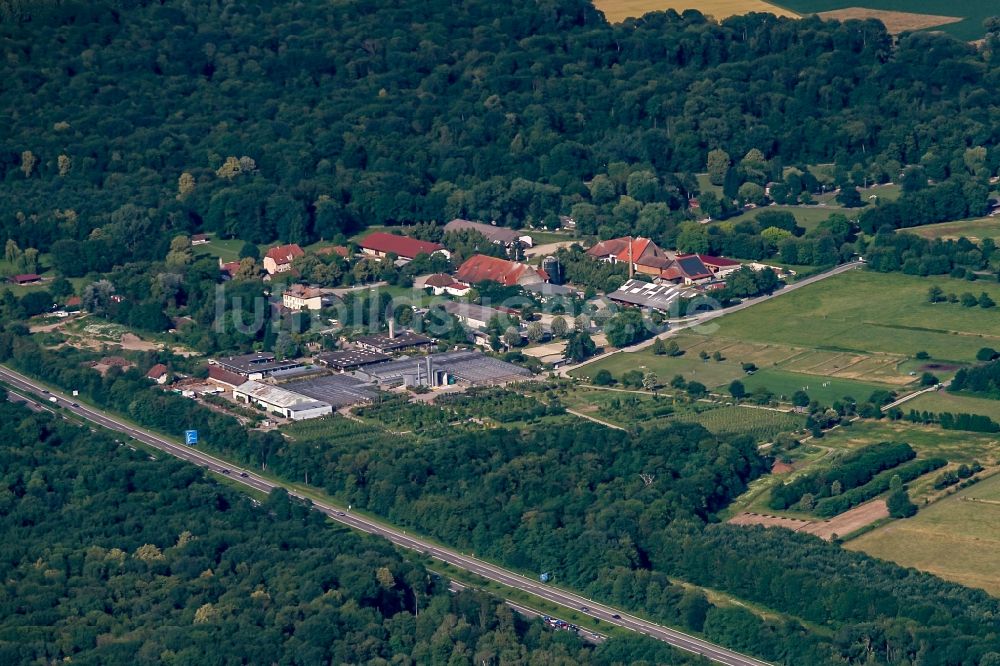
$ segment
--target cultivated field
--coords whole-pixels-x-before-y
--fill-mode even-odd
[[[747,434],[752,436],[758,441],[769,441],[782,432],[790,432],[804,427],[805,420],[804,416],[767,409],[762,409],[745,406],[725,406],[691,416],[679,415],[673,420],[699,423],[711,432],[721,435],[730,435]]]
[[[752,513],[748,512],[739,514],[728,521],[733,524],[742,525],[761,525],[767,527],[778,527],[811,534],[825,540],[831,540],[834,536],[843,537],[877,521],[888,517],[888,511],[884,500],[879,499],[860,505],[829,520],[805,520],[770,514]]]
[[[943,277],[924,278],[896,274],[881,274],[865,271],[850,271],[718,320],[714,330],[704,332],[712,336],[833,351],[894,354],[907,357],[924,350],[938,361],[970,362],[982,346],[1000,346],[1000,309],[964,308],[957,304],[927,302],[927,288],[937,284],[945,293],[986,292],[995,300],[1000,299],[1000,285],[985,281],[970,282]]]
[[[673,9],[679,12],[689,9],[696,9],[706,15],[721,20],[730,16],[756,12],[765,12],[783,16],[796,16],[792,12],[762,0],[599,0],[595,0],[594,5],[604,13],[609,22],[620,22],[631,17],[639,17],[648,12]]]
[[[852,18],[881,18],[871,12],[893,12],[887,18],[887,28],[891,31],[923,28],[942,31],[966,40],[981,39],[984,35],[983,20],[998,13],[996,0],[963,0],[959,3],[952,0],[782,0],[781,4],[790,10],[803,15],[851,9]],[[941,17],[954,17],[960,20],[941,24]]]
[[[941,501],[921,509],[915,517],[890,523],[847,543],[848,548],[936,574],[948,580],[983,589],[995,595],[1000,595],[1000,516],[1000,475],[994,476]]]
[[[931,28],[961,21],[961,17],[914,13],[871,9],[860,7],[852,7],[844,9],[824,12],[819,14],[822,18],[843,21],[855,19],[859,20],[874,19],[881,21],[890,33],[897,34],[904,32]]]
[[[826,434],[819,442],[822,446],[837,449],[853,449],[886,441],[904,441],[910,443],[922,458],[942,456],[953,463],[968,463],[979,461],[984,464],[992,464],[1000,458],[1000,435],[984,433],[975,433],[944,430],[937,426],[926,426],[904,422],[892,422],[884,420],[879,422],[867,421],[857,422],[848,427],[838,428]]]
[[[903,230],[905,231],[929,239],[939,238],[944,239],[956,239],[962,237],[977,241],[987,238],[995,239],[1000,238],[1000,216],[995,216],[968,220],[963,220],[923,226]]]

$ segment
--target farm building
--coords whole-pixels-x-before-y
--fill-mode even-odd
[[[332,408],[331,404],[311,398],[305,395],[283,388],[251,380],[239,386],[234,389],[234,399],[238,402],[259,405],[269,412],[294,420],[301,420],[323,416],[332,413]]]
[[[38,283],[42,281],[41,275],[31,273],[29,274],[20,274],[12,276],[8,279],[14,284],[19,285],[25,285]]]
[[[496,317],[503,317],[506,313],[499,310],[484,306],[473,304],[449,301],[443,305],[444,310],[458,319],[462,324],[471,328],[482,329],[486,328],[491,320]]]
[[[270,375],[277,371],[300,367],[302,363],[292,360],[278,361],[273,353],[265,352],[259,352],[250,354],[213,359],[209,361],[210,369],[213,365],[233,374],[240,376],[248,380],[258,380]]]
[[[450,258],[450,253],[440,244],[416,239],[404,236],[382,232],[373,232],[360,241],[359,246],[364,254],[380,258],[390,255],[394,255],[401,259],[410,260],[421,254],[431,254],[438,253]]]
[[[628,280],[617,290],[608,294],[607,299],[619,304],[656,310],[663,312],[669,312],[675,307],[680,298],[692,298],[700,294],[697,290],[668,283],[655,284],[636,280]]]
[[[471,285],[481,282],[488,281],[496,282],[508,286],[521,285],[548,281],[548,275],[542,270],[523,263],[510,261],[484,255],[477,254],[466,260],[455,273],[456,279]]]
[[[543,301],[554,298],[567,298],[578,297],[582,295],[578,290],[566,286],[547,283],[536,283],[521,286],[524,290],[537,296]]]
[[[639,273],[658,276],[673,260],[672,254],[661,249],[651,239],[640,237],[621,237],[600,242],[586,251],[588,255],[598,260],[615,264],[624,263],[629,266],[630,275],[634,273]]]
[[[388,387],[404,385],[437,387],[455,384],[475,386],[504,384],[525,380],[533,375],[528,369],[487,356],[481,352],[464,350],[431,354],[424,357],[400,359],[370,366],[356,372],[354,376]]]
[[[466,230],[472,230],[479,233],[492,243],[509,248],[519,243],[528,247],[533,245],[533,238],[524,232],[504,227],[461,219],[454,219],[444,226],[444,233]]]
[[[702,262],[713,274],[715,278],[720,279],[724,278],[731,273],[736,271],[743,265],[741,262],[722,257],[717,257],[701,254],[696,255]]]
[[[167,366],[163,364],[156,364],[147,372],[146,377],[161,385],[166,383],[169,375]]]
[[[438,296],[446,294],[456,296],[461,296],[466,294],[470,289],[469,285],[455,280],[452,276],[442,273],[437,273],[426,276],[421,282],[421,287],[427,289],[431,289],[433,294]]]
[[[690,285],[705,282],[712,279],[714,274],[702,261],[698,255],[691,254],[689,255],[677,255],[659,275],[661,279],[672,283]]]
[[[390,356],[378,352],[361,349],[350,349],[319,354],[313,358],[317,364],[342,372],[353,370],[364,366],[391,360]]]
[[[192,246],[206,244],[210,242],[210,237],[206,234],[195,234],[191,236],[190,242]]]
[[[291,271],[293,261],[298,258],[304,256],[304,252],[300,246],[296,244],[289,244],[270,248],[266,253],[263,260],[263,266],[269,275]]]

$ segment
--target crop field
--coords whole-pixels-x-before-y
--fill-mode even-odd
[[[838,449],[852,449],[886,441],[905,441],[913,447],[921,458],[942,457],[956,464],[978,461],[985,465],[997,462],[1000,457],[1000,436],[994,434],[965,432],[944,430],[937,426],[925,426],[904,421],[894,422],[884,421],[862,421],[830,431],[818,442],[823,446]]]
[[[895,521],[849,542],[845,547],[935,574],[943,578],[969,586],[981,588],[994,595],[1000,595],[1000,530],[996,529],[1000,521],[1000,474],[991,477],[938,502],[925,507],[913,518]]]
[[[910,233],[929,239],[956,239],[962,237],[977,241],[987,238],[995,239],[1000,238],[1000,216],[994,216],[968,220],[955,221],[917,227],[904,230]]]
[[[630,17],[639,17],[648,12],[672,9],[681,12],[687,9],[696,9],[704,14],[721,20],[730,16],[756,12],[766,12],[783,16],[796,16],[785,8],[760,0],[595,0],[594,5],[604,13],[609,22],[620,22]]]
[[[971,282],[943,277],[924,278],[895,274],[880,274],[858,270],[837,276],[720,319],[698,332],[726,338],[827,350],[912,356],[919,351],[927,351],[935,360],[965,362],[972,360],[979,349],[985,346],[1000,347],[1000,309],[965,308],[955,303],[929,304],[926,297],[929,286],[938,285],[945,293],[986,292],[995,300],[1000,300],[1000,286],[993,282],[981,281]]]
[[[677,416],[674,420],[698,423],[715,434],[726,436],[730,435],[747,434],[761,442],[770,441],[780,433],[798,430],[805,426],[805,416],[767,409],[739,406],[727,406],[706,411],[693,416],[683,415]]]
[[[983,20],[998,13],[995,0],[964,0],[958,3],[951,0],[782,0],[781,4],[788,9],[802,15],[817,13],[851,10],[850,16],[841,14],[841,18],[880,18],[891,32],[920,29],[940,30],[964,40],[975,40],[984,37]],[[878,12],[894,12],[887,16]],[[960,20],[948,22],[951,17]]]

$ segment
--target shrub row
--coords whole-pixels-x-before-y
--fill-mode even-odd
[[[845,457],[830,468],[802,476],[773,490],[769,505],[771,509],[782,510],[796,503],[806,494],[813,494],[817,499],[829,497],[833,494],[831,487],[835,483],[839,483],[841,492],[861,486],[869,481],[881,471],[892,468],[915,457],[916,453],[908,444],[900,442],[882,442],[861,449]]]
[[[904,484],[947,464],[947,460],[940,458],[931,458],[912,461],[906,464],[882,472],[867,483],[836,496],[826,498],[817,502],[814,511],[816,515],[826,518],[839,514],[870,499],[875,497],[889,489],[893,477],[898,475]]]

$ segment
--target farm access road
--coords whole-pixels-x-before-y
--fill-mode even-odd
[[[648,339],[630,346],[593,356],[577,364],[564,366],[557,371],[560,376],[569,376],[569,373],[587,365],[607,358],[616,354],[640,351],[653,345],[657,339],[667,339],[682,331],[702,326],[711,321],[767,301],[820,281],[863,266],[865,262],[853,261],[833,268],[788,285],[770,294],[743,300],[738,304],[728,308],[704,312],[693,316],[669,321],[670,329]]]
[[[58,391],[52,391],[40,383],[0,364],[0,380],[26,394],[44,395],[56,399],[45,407],[59,407],[76,416],[111,430],[119,432],[147,445],[218,474],[222,474],[233,481],[263,493],[282,487],[292,496],[309,501],[312,507],[337,522],[357,530],[383,537],[397,546],[422,553],[427,556],[544,600],[569,608],[573,608],[601,621],[652,637],[679,649],[705,657],[714,662],[728,666],[770,666],[765,662],[682,632],[630,615],[619,609],[587,599],[577,594],[544,584],[515,572],[412,535],[387,524],[303,494],[290,484],[275,482],[194,448],[178,443],[98,409],[82,404]]]

